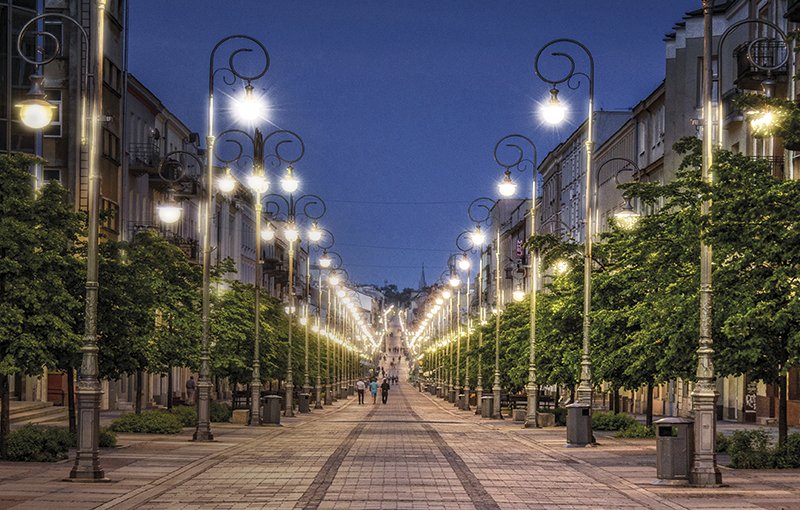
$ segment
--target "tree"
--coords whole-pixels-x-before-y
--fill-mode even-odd
[[[66,189],[55,183],[49,184],[37,192],[33,189],[31,176],[27,170],[37,160],[31,156],[0,156],[0,406],[0,455],[5,455],[5,439],[9,430],[9,395],[8,376],[17,373],[40,375],[44,367],[56,368],[58,352],[76,351],[79,339],[75,333],[74,318],[79,312],[82,303],[70,292],[68,276],[64,272],[75,267],[70,259],[74,256],[73,247],[81,230],[81,215],[72,211],[68,206]]]

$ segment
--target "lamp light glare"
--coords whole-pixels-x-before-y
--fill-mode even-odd
[[[181,206],[175,203],[170,201],[162,204],[157,207],[158,211],[159,219],[164,223],[171,224],[175,223],[179,220],[181,216],[182,210]]]
[[[260,173],[253,173],[247,176],[247,182],[248,186],[253,192],[257,193],[262,194],[266,193],[269,188],[269,182],[265,175],[259,172]]]
[[[445,299],[450,299],[452,295],[450,291],[447,289],[445,289],[442,293],[442,297]]]
[[[224,193],[228,193],[232,192],[235,187],[236,183],[236,179],[232,176],[230,168],[226,168],[224,174],[217,179],[217,187],[220,192]]]
[[[281,187],[285,193],[292,193],[296,191],[299,187],[299,183],[298,179],[293,175],[293,169],[290,165],[287,169],[286,174],[282,177],[280,181]]]
[[[233,111],[236,118],[240,121],[248,124],[252,124],[259,120],[264,119],[266,115],[266,106],[263,100],[255,96],[253,86],[249,83],[246,84],[244,93],[233,100]]]
[[[291,243],[297,241],[299,237],[299,233],[296,227],[292,224],[291,224],[285,228],[284,233],[285,239]]]
[[[525,296],[525,292],[523,290],[519,289],[515,289],[512,293],[513,300],[517,302],[519,302],[523,300]]]
[[[455,275],[450,277],[449,281],[449,285],[454,288],[460,287],[461,283],[460,278]]]
[[[315,224],[314,223],[309,231],[309,239],[313,242],[319,242],[322,238],[323,233],[322,230]]]
[[[510,172],[506,171],[503,179],[498,185],[498,191],[502,197],[511,197],[516,193],[517,187],[516,183],[512,180]]]
[[[261,232],[261,236],[262,240],[267,241],[271,241],[273,240],[275,236],[275,232],[271,225],[270,226],[269,224],[262,228]]]
[[[552,125],[557,125],[563,122],[566,116],[566,110],[564,106],[558,98],[558,90],[554,88],[550,90],[551,96],[547,103],[541,107],[540,111],[542,120],[546,123]]]
[[[467,271],[471,268],[471,263],[469,259],[465,254],[464,256],[459,259],[458,264],[459,269],[463,271]]]
[[[470,235],[471,240],[474,245],[478,246],[482,246],[486,241],[486,235],[481,231],[480,227],[476,227],[476,228]]]

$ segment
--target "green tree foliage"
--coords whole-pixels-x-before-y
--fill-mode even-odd
[[[69,272],[80,266],[73,260],[74,248],[81,230],[81,215],[72,211],[67,202],[66,189],[52,182],[35,192],[33,188],[33,181],[28,169],[36,160],[30,156],[0,156],[0,393],[2,397],[2,413],[0,417],[0,454],[5,453],[5,439],[9,431],[8,392],[7,376],[17,373],[39,375],[44,367],[56,368],[61,357],[68,353],[76,351],[79,338],[76,334],[75,317],[80,314],[81,301],[72,294]]]

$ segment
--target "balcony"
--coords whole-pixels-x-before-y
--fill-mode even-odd
[[[156,173],[160,160],[160,149],[157,143],[150,142],[145,143],[138,143],[130,144],[128,153],[129,155],[129,169],[134,172],[143,173]]]
[[[739,88],[749,90],[760,90],[762,81],[769,77],[781,81],[785,81],[787,73],[787,67],[786,63],[771,71],[766,71],[762,69],[775,67],[786,59],[787,53],[787,47],[782,41],[772,39],[764,40],[749,41],[741,44],[735,48],[733,53],[737,66],[737,75],[736,84]],[[752,43],[752,48],[750,52],[752,62],[748,55],[748,51]]]
[[[777,178],[784,178],[784,158],[781,156],[751,156],[751,159],[755,161],[766,161],[770,167],[772,175]]]
[[[128,226],[128,231],[131,239],[138,233],[146,231],[150,231],[156,233],[181,249],[191,263],[201,263],[199,244],[197,240],[184,238],[176,233],[157,225],[131,222]]]

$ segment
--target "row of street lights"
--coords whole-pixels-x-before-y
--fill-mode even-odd
[[[183,212],[175,197],[174,186],[183,175],[180,160],[188,158],[205,169],[201,220],[202,242],[202,288],[200,368],[197,385],[198,422],[193,438],[198,441],[211,441],[214,437],[210,427],[209,309],[210,305],[211,229],[215,189],[224,194],[233,192],[237,183],[229,165],[245,158],[252,160],[252,173],[245,179],[254,196],[256,254],[254,346],[251,388],[252,392],[250,425],[259,425],[260,379],[260,294],[262,274],[261,242],[273,239],[276,232],[270,223],[262,229],[262,198],[268,198],[267,206],[287,205],[283,236],[289,244],[289,313],[295,310],[293,285],[294,245],[302,237],[296,221],[299,203],[306,202],[300,211],[313,222],[307,236],[309,256],[312,241],[325,251],[319,261],[320,270],[330,268],[333,263],[327,250],[333,244],[320,244],[326,231],[315,224],[325,211],[324,202],[315,195],[304,195],[295,200],[293,193],[300,187],[291,165],[301,159],[305,149],[302,139],[291,131],[277,130],[265,136],[257,127],[252,135],[234,128],[216,135],[214,126],[216,77],[222,74],[228,86],[240,80],[245,84],[243,96],[233,102],[240,119],[253,123],[263,117],[260,99],[255,96],[252,82],[264,76],[269,68],[270,58],[265,46],[259,41],[247,35],[232,35],[219,40],[210,53],[207,109],[206,162],[186,151],[173,151],[159,164],[159,175],[168,185],[166,198],[156,209],[163,223],[176,223]],[[39,55],[32,60],[23,53],[23,39],[31,33],[37,37],[50,35],[34,29],[47,18],[70,23],[80,32],[85,61],[94,63],[86,66],[82,79],[79,127],[82,150],[88,150],[88,216],[85,330],[77,388],[78,444],[76,458],[69,476],[74,481],[107,481],[99,460],[99,417],[101,389],[99,378],[96,322],[97,318],[99,213],[99,138],[102,107],[103,43],[106,0],[96,0],[94,59],[90,58],[90,37],[80,23],[64,14],[48,13],[35,17],[23,26],[17,40],[17,49],[23,60],[39,69],[60,56],[64,48],[57,44],[54,55]],[[356,377],[354,356],[360,359],[362,349],[355,345],[355,340],[370,341],[375,349],[374,336],[352,300],[344,295],[343,307],[331,306],[330,288],[343,289],[343,269],[337,267],[330,270],[327,326],[321,328],[319,315],[313,329],[327,342],[326,401],[332,401],[333,380]],[[31,76],[32,86],[27,99],[18,105],[22,122],[31,129],[42,129],[51,123],[55,106],[47,101],[42,87],[43,75]],[[228,139],[238,150],[234,158],[224,158],[214,149],[217,137],[235,135],[247,138],[252,146],[252,156],[244,156],[242,142]],[[262,197],[270,189],[264,166],[268,165],[287,165],[285,174],[280,180],[281,188],[289,197],[273,194]],[[290,325],[287,367],[286,415],[292,415],[292,329]],[[342,366],[338,379],[330,377],[330,342],[339,347],[342,363],[349,362],[348,373]],[[236,57],[254,52],[261,55],[263,62],[254,73],[243,73]],[[222,46],[231,41],[244,45],[232,51],[223,65],[216,67],[216,54]],[[309,315],[305,306],[305,341],[304,390],[309,390],[308,341]],[[317,343],[317,406],[321,406],[320,347]],[[295,156],[286,156],[285,143],[300,147]],[[310,260],[307,265],[306,298],[310,295]],[[221,175],[216,175],[215,158],[226,165]],[[272,138],[277,140],[271,153],[265,153],[265,147]],[[322,213],[312,212],[314,205],[321,206]]]

